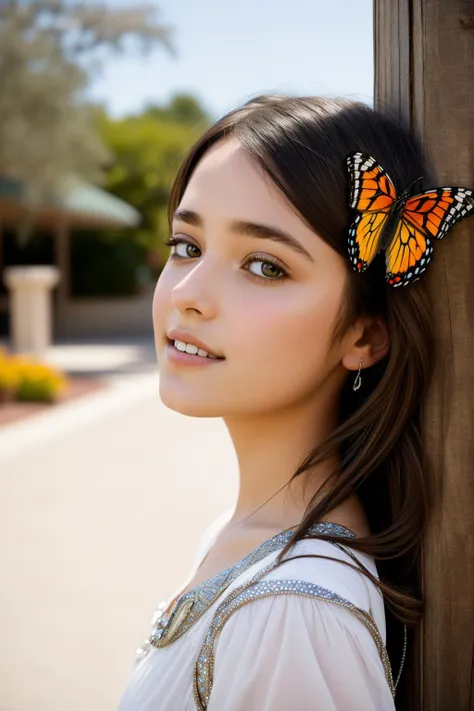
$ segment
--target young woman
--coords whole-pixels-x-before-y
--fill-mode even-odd
[[[386,711],[409,708],[415,681],[412,675],[413,630],[422,616],[419,553],[432,500],[422,434],[422,411],[434,364],[432,318],[425,280],[414,277],[403,257],[387,282],[385,253],[367,256],[396,198],[421,177],[421,190],[433,186],[416,141],[401,125],[363,104],[332,98],[261,96],[220,119],[193,148],[177,175],[170,202],[171,254],[157,284],[154,301],[154,331],[160,371],[160,395],[166,407],[192,417],[223,417],[238,456],[240,487],[235,509],[222,515],[201,542],[196,568],[182,590],[160,606],[119,708],[124,711]],[[424,245],[409,244],[421,275],[431,255],[428,239]],[[362,210],[372,210],[372,216],[361,218]]]

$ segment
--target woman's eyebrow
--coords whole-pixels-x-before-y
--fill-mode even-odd
[[[255,223],[242,220],[232,220],[229,224],[229,230],[233,234],[272,240],[284,244],[313,262],[315,261],[308,251],[297,240],[287,233],[275,227],[259,223]],[[174,214],[173,219],[178,220],[196,227],[202,228],[204,225],[204,220],[199,214],[193,211],[184,209],[178,209]]]

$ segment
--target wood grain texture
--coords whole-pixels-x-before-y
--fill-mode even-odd
[[[440,355],[427,409],[426,440],[438,492],[438,504],[431,521],[423,554],[422,571],[427,613],[417,638],[417,661],[420,686],[414,708],[423,711],[474,711],[474,348],[474,221],[472,217],[456,225],[445,240],[436,241],[434,257],[426,275],[435,303],[437,341]],[[474,1],[466,0],[374,0],[375,108],[389,107],[405,118],[420,136],[440,185],[474,186]]]

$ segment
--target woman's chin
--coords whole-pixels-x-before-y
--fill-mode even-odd
[[[199,417],[208,418],[221,416],[221,410],[214,404],[209,401],[209,396],[204,395],[201,397],[197,394],[191,397],[190,393],[181,392],[177,392],[176,388],[169,388],[160,382],[159,393],[162,403],[169,409],[181,414],[192,417]]]

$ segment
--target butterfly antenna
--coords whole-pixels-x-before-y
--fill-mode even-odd
[[[420,177],[413,181],[406,190],[406,194],[408,194],[410,193],[413,186],[418,182],[423,179],[423,176],[420,176]]]

